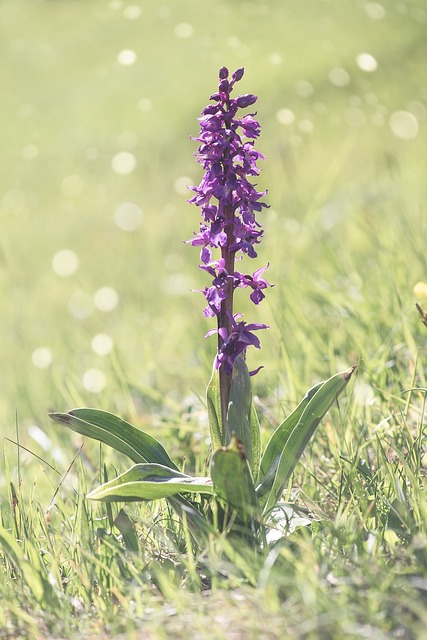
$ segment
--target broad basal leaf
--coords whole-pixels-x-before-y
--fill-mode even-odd
[[[180,493],[213,493],[213,486],[210,478],[202,477],[196,478],[174,471],[170,468],[155,464],[138,464],[116,478],[100,486],[88,494],[89,499],[105,501],[129,501],[152,500],[170,497]]]
[[[312,388],[297,407],[276,430],[269,441],[261,461],[261,479],[256,489],[257,495],[264,508],[263,514],[270,512],[278,500],[307,444],[321,420],[331,405],[348,383],[355,368],[353,367],[344,372],[334,375],[328,380]]]
[[[51,418],[82,435],[95,439],[125,454],[133,461],[137,463],[155,463],[167,466],[175,470],[179,470],[164,448],[155,438],[118,417],[108,412],[95,409],[79,408],[66,413],[50,413]]]
[[[133,461],[137,463],[156,463],[168,467],[174,471],[178,471],[178,467],[172,461],[163,447],[155,438],[138,429],[116,416],[107,412],[93,409],[82,408],[73,410],[68,413],[56,413],[50,414],[51,418],[82,435],[93,438],[125,454]],[[167,500],[182,521],[185,521],[194,540],[199,543],[201,535],[208,535],[210,531],[209,523],[191,502],[180,495],[171,495]]]

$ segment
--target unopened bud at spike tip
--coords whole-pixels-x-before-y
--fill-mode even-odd
[[[232,75],[232,78],[235,82],[240,81],[244,74],[244,68],[239,68],[241,69],[237,69]]]

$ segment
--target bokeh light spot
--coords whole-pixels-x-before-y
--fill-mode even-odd
[[[188,38],[192,35],[194,30],[192,25],[188,23],[180,23],[175,26],[174,31],[175,35],[180,38]]]
[[[94,299],[94,303],[96,307],[100,310],[105,312],[109,312],[115,309],[118,303],[119,297],[117,292],[114,288],[106,286],[99,289],[95,292]]]
[[[161,281],[161,288],[164,294],[169,295],[183,295],[187,293],[191,290],[192,283],[190,278],[184,274],[174,273],[164,277]]]
[[[104,333],[99,333],[92,338],[91,345],[92,350],[98,355],[102,356],[106,356],[112,351],[113,347],[113,340],[108,334]]]
[[[365,4],[364,9],[368,17],[375,20],[380,20],[384,18],[386,14],[384,7],[380,4],[375,2],[369,2]]]
[[[141,7],[134,5],[128,5],[124,10],[123,14],[125,18],[133,20],[139,18],[142,13],[142,11]]]
[[[406,140],[414,139],[418,135],[419,129],[418,121],[412,113],[405,111],[396,111],[390,116],[389,123],[391,130],[396,137]]]
[[[106,384],[106,377],[103,371],[93,368],[86,371],[83,376],[82,380],[83,386],[87,391],[94,393],[99,393],[105,388]]]
[[[68,303],[68,309],[71,315],[77,320],[84,320],[92,314],[94,306],[92,298],[86,293],[82,291],[77,291],[70,296]]]
[[[131,232],[137,229],[141,225],[143,218],[143,213],[141,209],[137,204],[130,202],[125,202],[118,205],[114,214],[114,219],[117,226],[124,231]]]
[[[112,160],[112,167],[114,172],[119,175],[129,175],[135,170],[137,162],[135,157],[132,153],[124,151],[125,152],[120,152],[115,155]]]
[[[233,48],[237,49],[241,47],[241,43],[240,39],[236,36],[230,36],[227,40],[227,44],[232,48]]]
[[[377,70],[378,66],[377,61],[374,56],[368,53],[359,53],[356,58],[356,62],[358,66],[361,70],[366,72],[371,73]]]
[[[340,88],[349,85],[350,81],[350,77],[348,73],[345,69],[339,68],[331,69],[328,75],[329,81],[335,86]]]
[[[51,351],[45,347],[37,347],[33,352],[31,357],[33,365],[38,368],[43,369],[47,368],[51,365],[53,358]]]
[[[22,151],[22,157],[25,159],[30,160],[36,158],[39,154],[39,150],[37,146],[32,144],[25,146]]]
[[[270,63],[273,65],[281,65],[283,60],[282,57],[279,53],[275,52],[274,52],[270,54],[268,58]]]
[[[138,105],[139,110],[143,111],[141,112],[146,112],[152,109],[152,102],[151,100],[146,98],[143,98],[139,100]]]
[[[314,126],[312,121],[308,119],[303,119],[305,120],[301,120],[298,124],[298,128],[304,133],[310,133],[314,130]]]
[[[423,298],[427,298],[427,283],[422,281],[418,281],[413,288],[413,293],[418,297]]]
[[[276,114],[276,118],[280,124],[287,125],[291,125],[295,120],[295,116],[292,110],[285,108],[278,110]]]
[[[136,61],[137,59],[137,55],[135,51],[128,49],[119,52],[117,59],[118,63],[123,66],[129,66],[133,65]]]
[[[189,193],[188,186],[193,184],[192,179],[186,176],[182,176],[182,177],[177,178],[174,183],[174,188],[176,192],[180,195],[188,195]]]
[[[77,271],[79,264],[79,260],[77,254],[73,251],[68,249],[64,249],[57,252],[54,256],[52,260],[52,268],[56,274],[62,277],[68,277],[72,275]]]
[[[311,83],[305,80],[299,80],[295,85],[295,91],[298,96],[306,98],[310,97],[314,93],[314,89]]]
[[[408,110],[413,113],[415,117],[419,120],[421,120],[425,119],[427,115],[427,111],[426,107],[422,102],[418,101],[411,101],[407,106]]]

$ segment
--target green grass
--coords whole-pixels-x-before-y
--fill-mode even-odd
[[[5,0],[0,3],[2,94],[0,109],[1,168],[0,175],[0,356],[1,370],[0,421],[4,441],[0,467],[0,523],[3,529],[0,575],[0,637],[225,638],[419,638],[426,629],[425,595],[427,587],[425,390],[427,367],[426,332],[415,311],[415,283],[427,280],[426,150],[427,126],[427,15],[421,1],[385,2],[382,20],[368,17],[379,5],[350,0],[171,2],[133,0],[142,13],[135,20],[125,2]],[[127,517],[116,519],[122,505],[94,505],[83,498],[89,490],[127,468],[125,458],[78,438],[49,421],[46,413],[91,405],[118,413],[159,438],[188,472],[205,473],[208,430],[204,394],[216,345],[202,338],[210,326],[202,316],[203,299],[189,290],[205,287],[205,277],[197,268],[197,250],[182,243],[198,225],[198,212],[175,187],[178,181],[197,184],[201,174],[192,156],[198,115],[216,86],[217,70],[223,65],[246,68],[241,90],[258,94],[257,113],[263,128],[258,147],[267,157],[259,185],[269,189],[269,204],[257,267],[270,261],[269,278],[275,285],[260,308],[241,302],[246,320],[270,324],[259,352],[250,354],[250,368],[265,367],[253,381],[265,439],[311,385],[357,362],[357,379],[323,422],[294,476],[287,496],[316,515],[318,523],[298,529],[267,557],[253,558],[221,538],[200,552],[164,505],[127,505],[124,509],[136,528],[126,530]],[[130,234],[118,228],[113,219],[118,204],[135,201],[143,211],[142,225]],[[414,139],[401,139],[390,129],[390,115],[401,110],[415,115],[420,129]],[[63,279],[52,270],[52,257],[63,248],[76,252],[80,266],[74,275]],[[93,302],[95,292],[106,285],[118,291],[119,303],[111,312],[100,311]],[[133,174],[119,175],[112,170],[112,158],[121,151],[133,152],[138,164]],[[106,374],[106,387],[98,394],[84,388],[83,374],[94,367]],[[105,357],[92,352],[91,339],[101,332],[111,336],[115,349]],[[359,53],[371,53],[379,63],[375,73],[363,71],[355,62]],[[53,362],[46,368],[35,367],[31,358],[38,347],[49,348]],[[335,87],[327,76],[334,67],[348,71],[349,85]],[[138,60],[129,67],[116,62],[120,50],[135,50]],[[296,116],[290,126],[278,122],[277,111],[287,108]],[[182,22],[193,25],[191,37],[179,38],[173,29]],[[50,438],[44,444],[35,425]],[[311,96],[300,96],[309,85]]]

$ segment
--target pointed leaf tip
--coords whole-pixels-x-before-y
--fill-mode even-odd
[[[344,380],[349,381],[354,371],[357,367],[357,365],[354,365],[351,367],[343,373]]]

